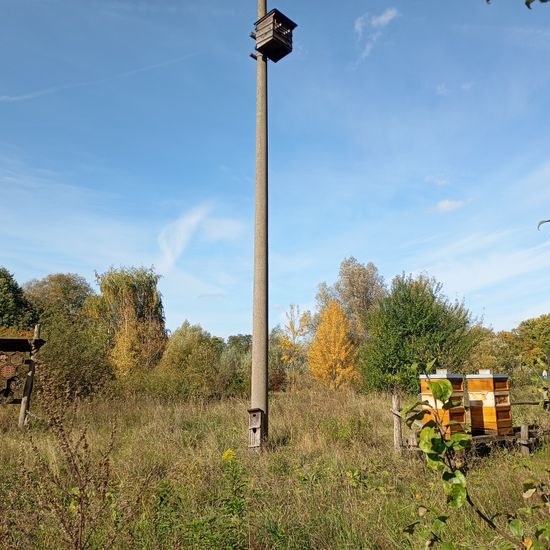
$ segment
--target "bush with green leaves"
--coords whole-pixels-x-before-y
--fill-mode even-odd
[[[75,396],[84,396],[97,393],[113,378],[113,372],[109,357],[109,338],[107,325],[100,319],[88,314],[87,301],[95,296],[91,286],[80,275],[59,273],[48,276],[40,280],[33,280],[25,286],[25,294],[40,316],[41,335],[46,341],[46,345],[39,351],[40,370],[47,370],[51,384],[55,385],[56,391]]]
[[[422,275],[415,278],[411,276],[400,275],[394,278],[389,294],[380,300],[378,307],[372,310],[367,317],[367,327],[368,337],[360,352],[360,369],[365,389],[379,389],[398,388],[412,392],[418,391],[417,373],[408,367],[416,360],[427,362],[435,357],[439,366],[453,371],[459,369],[475,344],[477,336],[471,329],[472,323],[469,312],[461,302],[451,302],[441,293],[442,285],[433,279]]]
[[[215,397],[223,394],[231,382],[229,375],[221,369],[221,359],[224,348],[224,342],[222,338],[212,336],[199,325],[192,325],[186,320],[170,337],[163,356],[155,375],[160,381],[165,380],[164,390],[176,395],[194,397]]]

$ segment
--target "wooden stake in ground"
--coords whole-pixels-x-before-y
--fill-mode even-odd
[[[402,432],[402,419],[400,414],[401,410],[401,399],[398,394],[394,393],[392,396],[392,410],[394,426],[394,449],[396,453],[400,454],[402,451],[402,443],[403,439]]]
[[[40,345],[38,343],[40,340],[40,326],[38,323],[35,327],[33,339],[30,341],[31,349],[30,361],[29,368],[26,375],[23,396],[21,400],[20,412],[19,417],[18,426],[21,430],[27,425],[30,408],[31,397],[34,383],[34,379],[36,367],[36,354]]]

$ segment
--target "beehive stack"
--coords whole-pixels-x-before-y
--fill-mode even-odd
[[[437,409],[437,414],[445,429],[445,434],[447,438],[454,433],[463,432],[466,419],[464,384],[464,379],[463,375],[457,374],[450,374],[444,369],[437,369],[435,374],[429,375],[420,375],[421,401],[427,401],[431,407]],[[453,392],[451,396],[450,400],[453,405],[450,409],[443,410],[443,403],[435,399],[429,385],[429,380],[434,382],[443,379],[449,380],[453,388]],[[423,406],[426,411],[424,418],[424,423],[435,419],[433,410],[427,406]]]
[[[513,432],[510,401],[508,374],[492,374],[489,369],[482,369],[477,374],[467,375],[468,397],[470,407],[472,431],[473,435],[486,434],[507,435]]]

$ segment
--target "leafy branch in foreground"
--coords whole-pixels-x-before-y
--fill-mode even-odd
[[[535,550],[542,550],[549,547],[550,539],[550,485],[545,481],[531,477],[523,485],[523,496],[528,505],[512,513],[505,514],[507,522],[507,530],[495,522],[497,516],[489,516],[472,498],[468,489],[467,475],[463,459],[465,452],[471,445],[471,435],[467,433],[459,433],[449,434],[441,419],[438,402],[443,410],[448,410],[454,406],[452,398],[453,388],[447,379],[433,381],[429,379],[429,384],[434,400],[434,406],[427,401],[413,403],[402,411],[407,424],[410,428],[417,422],[424,422],[425,414],[430,414],[430,420],[424,424],[420,432],[419,447],[424,454],[429,467],[440,473],[448,503],[452,508],[457,509],[467,503],[481,520],[513,548],[525,548]],[[426,549],[438,544],[445,550],[451,550],[455,547],[449,542],[445,542],[439,534],[449,517],[427,507],[421,505],[418,510],[420,519],[403,529],[405,533],[412,534],[418,525],[423,524],[429,529],[429,537],[426,543]],[[528,517],[534,525],[529,529],[526,524]],[[429,363],[424,371],[429,371],[434,363]]]
[[[536,0],[525,0],[525,4],[527,8],[532,9],[531,6]],[[539,0],[539,2],[544,3],[549,2],[550,0]],[[487,3],[490,4],[492,0],[486,0]]]

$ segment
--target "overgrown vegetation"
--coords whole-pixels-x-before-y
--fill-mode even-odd
[[[550,545],[550,468],[538,475],[532,473],[528,464],[524,465],[531,475],[522,482],[524,505],[519,508],[493,514],[479,504],[468,483],[469,474],[466,467],[466,452],[473,441],[466,425],[460,425],[461,431],[447,436],[446,428],[440,417],[442,412],[453,407],[452,399],[453,389],[450,380],[442,379],[428,382],[435,400],[433,406],[427,401],[414,403],[404,410],[408,426],[412,426],[417,421],[422,422],[419,447],[424,454],[428,466],[440,474],[449,506],[453,509],[460,509],[467,504],[476,515],[489,529],[493,530],[500,541],[506,543],[507,547],[540,550],[547,549]],[[413,534],[419,525],[424,524],[428,529],[427,548],[438,542],[441,549],[452,550],[456,547],[453,542],[444,540],[439,532],[449,520],[449,515],[440,514],[428,504],[419,506],[419,514],[420,518],[405,528],[404,532]],[[431,411],[431,419],[425,423],[426,408]],[[425,367],[424,372],[430,369]]]
[[[0,548],[57,548],[333,549],[425,547],[426,542],[442,548],[488,548],[495,540],[494,530],[473,509],[452,507],[462,499],[460,468],[449,464],[446,481],[452,497],[448,502],[431,470],[414,457],[393,454],[388,394],[376,393],[383,389],[416,392],[417,374],[412,362],[435,358],[439,366],[467,373],[482,367],[511,373],[515,394],[534,399],[533,375],[549,392],[542,374],[550,354],[550,315],[525,321],[512,331],[498,333],[476,324],[463,304],[446,299],[439,284],[426,276],[396,276],[388,290],[374,265],[344,259],[336,283],[320,285],[317,311],[308,312],[291,305],[284,324],[271,330],[269,354],[269,388],[273,392],[268,453],[254,455],[246,453],[246,410],[250,388],[251,336],[239,334],[224,340],[187,321],[172,334],[167,334],[157,274],[146,268],[112,269],[98,277],[99,292],[76,274],[56,274],[20,287],[9,272],[4,272],[6,304],[20,303],[19,308],[3,307],[7,324],[1,334],[24,334],[39,319],[47,344],[40,350],[38,372],[41,377],[27,432],[16,431],[12,408],[0,408],[0,464]],[[496,514],[515,514],[507,523],[524,530],[524,541],[538,533],[525,515],[533,502],[522,506],[521,482],[531,483],[526,489],[545,496],[549,450],[544,446],[529,460],[520,459],[513,449],[494,449],[487,458],[470,457],[467,480],[480,508]],[[548,425],[547,413],[517,409],[515,420]],[[427,451],[442,450],[435,432],[421,441]],[[456,437],[452,445],[462,446],[464,439]],[[23,318],[11,315],[21,309]]]
[[[452,541],[456,548],[480,549],[494,546],[494,533],[467,507],[456,510],[449,506],[436,476],[423,462],[412,456],[397,456],[392,449],[392,421],[388,412],[389,396],[384,394],[363,395],[350,392],[318,389],[275,394],[271,404],[271,449],[260,456],[246,452],[246,399],[169,401],[136,395],[122,400],[97,399],[92,403],[79,402],[70,411],[63,427],[74,446],[84,429],[90,467],[100,487],[87,493],[86,518],[96,549],[104,546],[117,531],[110,548],[279,549],[311,550],[424,548],[426,531],[419,529],[411,534],[402,531],[419,518],[418,509],[421,504],[451,517],[438,531],[443,540]],[[27,433],[16,430],[10,408],[0,409],[0,426],[2,430],[0,501],[1,548],[76,548],[67,542],[54,506],[72,526],[79,516],[81,488],[63,448],[64,437],[47,428],[49,413],[42,406],[36,409]],[[529,459],[521,459],[515,451],[496,448],[489,457],[469,459],[468,486],[482,508],[498,514],[524,507],[521,484],[530,477],[543,477],[550,459],[548,449],[541,449]],[[99,467],[108,451],[109,475]],[[57,475],[67,493],[52,487]],[[44,489],[48,489],[49,505],[44,507]],[[117,423],[111,451],[114,418]]]

